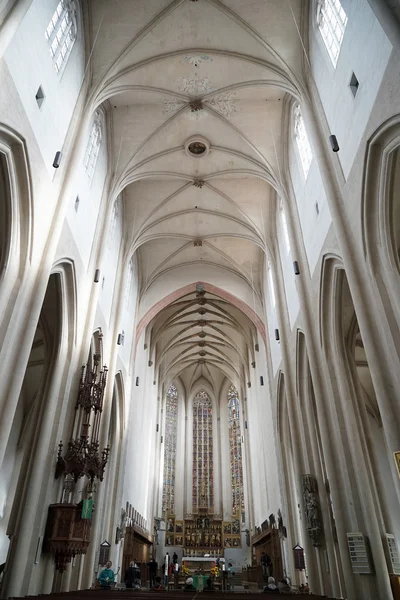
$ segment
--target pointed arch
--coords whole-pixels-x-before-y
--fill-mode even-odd
[[[0,193],[2,200],[0,204],[0,300],[9,295],[16,281],[21,280],[31,258],[33,234],[33,210],[31,178],[28,155],[25,142],[21,136],[14,130],[0,122]]]

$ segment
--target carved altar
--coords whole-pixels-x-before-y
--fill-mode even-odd
[[[215,558],[223,555],[223,548],[241,548],[241,532],[240,519],[235,518],[231,521],[223,522],[221,516],[205,513],[197,513],[199,514],[187,515],[184,520],[176,520],[174,515],[169,515],[166,520],[166,546],[183,546],[185,555],[189,558],[192,557],[202,557],[209,553]]]

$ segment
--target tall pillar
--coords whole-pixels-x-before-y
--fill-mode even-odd
[[[43,397],[40,409],[40,425],[37,431],[31,456],[31,461],[26,484],[26,495],[23,501],[23,510],[14,536],[8,563],[8,568],[4,574],[3,589],[8,596],[21,596],[29,593],[29,582],[33,565],[32,540],[36,537],[43,509],[44,492],[46,488],[45,482],[49,479],[43,480],[43,474],[47,472],[47,478],[53,478],[52,457],[49,453],[49,448],[53,448],[53,430],[58,408],[59,390],[62,386],[62,376],[63,370],[68,361],[68,353],[60,351],[52,376],[52,380]],[[24,575],[20,571],[25,568]]]
[[[318,104],[319,111],[309,102],[304,102],[301,107],[306,126],[319,166],[321,175],[344,265],[360,329],[383,424],[389,459],[394,485],[400,502],[400,482],[392,454],[400,448],[400,405],[393,390],[400,388],[400,361],[394,356],[392,333],[381,307],[367,280],[364,266],[365,262],[358,240],[353,237],[348,221],[342,196],[342,191],[337,164],[333,164],[333,160],[328,151],[327,133],[325,139],[319,121],[323,118],[317,91],[313,89],[313,102]]]
[[[14,0],[14,3],[5,16],[3,21],[0,25],[0,59],[3,57],[9,45],[16,33],[21,23],[34,0]]]
[[[294,383],[293,363],[290,359],[287,346],[284,342],[282,345],[282,359],[285,376],[287,407],[293,447],[293,465],[295,473],[295,480],[298,491],[298,497],[302,498],[302,475],[307,472],[305,465],[304,446],[304,431],[301,427],[301,421]],[[284,284],[281,271],[276,268],[276,280],[280,284],[276,286],[277,304],[277,314],[280,331],[282,332],[281,339],[289,340],[290,334],[290,328],[287,311],[285,313],[282,307],[286,305],[284,293]],[[319,577],[318,566],[315,559],[315,551],[305,529],[304,520],[302,520],[303,535],[305,550],[307,558],[307,565],[310,587],[315,593],[320,593],[319,586]]]

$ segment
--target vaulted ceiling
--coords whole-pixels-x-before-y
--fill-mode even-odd
[[[91,3],[91,34],[94,48],[91,60],[93,83],[90,99],[94,107],[103,103],[112,114],[110,138],[114,174],[111,197],[122,195],[127,258],[135,252],[138,259],[142,302],[155,285],[164,286],[173,279],[178,285],[204,280],[207,273],[227,287],[245,286],[250,290],[256,311],[262,314],[265,251],[273,242],[276,199],[282,191],[282,108],[285,94],[299,95],[302,49],[299,33],[302,20],[302,2],[289,0],[96,0]],[[155,332],[169,325],[157,342],[157,361],[162,373],[185,374],[192,383],[198,371],[215,383],[217,374],[230,377],[240,354],[246,355],[246,347],[236,339],[229,319],[237,320],[234,307],[224,306],[225,316],[220,316],[223,304],[215,297],[208,299],[220,331],[206,326],[207,356],[198,356],[194,333],[186,328],[197,297],[191,296],[184,300],[184,313],[179,302],[167,308],[155,325]],[[213,340],[212,351],[208,352],[208,340]]]

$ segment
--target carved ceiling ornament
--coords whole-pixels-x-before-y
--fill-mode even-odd
[[[213,90],[212,84],[208,78],[196,79],[190,79],[186,77],[182,77],[179,84],[179,90],[182,92],[192,96],[198,97],[208,93]]]
[[[207,100],[207,103],[224,116],[228,118],[237,112],[236,104],[237,100],[236,96],[236,92],[227,91],[220,94],[211,99]]]
[[[184,56],[181,62],[183,63],[187,63],[195,67],[199,67],[203,62],[213,62],[213,58],[207,55],[187,55],[185,56]]]
[[[191,112],[196,112],[200,111],[204,109],[204,106],[201,100],[195,100],[192,102],[190,102],[189,107],[190,105]]]
[[[210,145],[207,139],[200,135],[196,135],[189,138],[186,142],[184,147],[186,154],[192,158],[202,158],[208,155],[210,149]]]
[[[204,180],[198,179],[194,179],[193,184],[193,186],[197,187],[201,189],[204,186],[205,182]]]
[[[321,546],[321,539],[323,532],[319,506],[318,487],[317,482],[313,475],[309,474],[303,474],[302,478],[303,488],[304,511],[305,515],[306,529],[308,535],[312,541],[314,547]]]
[[[168,115],[172,115],[183,107],[186,103],[186,102],[177,98],[168,98],[163,100],[164,107],[162,111],[162,113]]]

